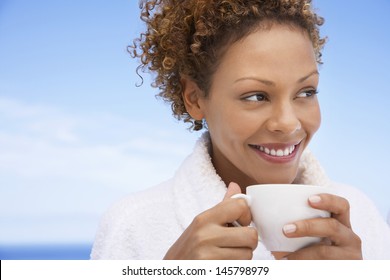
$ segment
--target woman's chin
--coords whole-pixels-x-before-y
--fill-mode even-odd
[[[293,174],[295,175],[287,176],[280,176],[280,173],[274,176],[270,176],[266,178],[262,178],[261,180],[256,180],[257,184],[292,184],[294,181],[296,177],[296,173]],[[285,173],[284,175],[286,175]]]

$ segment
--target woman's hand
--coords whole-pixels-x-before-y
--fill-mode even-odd
[[[285,258],[290,259],[346,259],[350,260],[355,259],[362,259],[361,240],[352,230],[350,222],[350,217],[349,204],[347,200],[341,197],[329,194],[322,194],[311,197],[309,200],[311,207],[331,212],[331,218],[322,218],[303,220],[287,225],[283,228],[285,235],[290,238],[306,236],[313,236],[325,238],[323,242],[299,250],[293,253],[288,254]]]
[[[198,215],[180,237],[172,246],[163,259],[216,259],[251,259],[253,254],[253,250],[257,247],[258,241],[257,229],[250,227],[245,227],[251,223],[251,215],[248,205],[244,199],[226,199],[214,207]],[[236,193],[240,193],[240,187],[234,183],[230,183],[225,199]],[[227,225],[237,220],[244,227],[228,227]]]

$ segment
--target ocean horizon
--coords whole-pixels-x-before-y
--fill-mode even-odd
[[[0,259],[3,260],[86,260],[90,259],[90,253],[92,248],[92,244],[84,243],[82,244],[38,244],[8,245],[0,244]]]

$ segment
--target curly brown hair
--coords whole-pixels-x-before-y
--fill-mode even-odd
[[[267,28],[266,24],[275,22],[296,26],[307,32],[312,42],[317,58],[317,63],[321,63],[321,51],[325,42],[325,38],[320,38],[319,27],[325,21],[315,13],[311,6],[311,0],[140,0],[141,18],[146,24],[147,28],[128,48],[133,58],[139,57],[141,62],[137,69],[137,73],[141,70],[145,72],[150,71],[156,73],[152,87],[158,87],[160,91],[158,95],[171,104],[173,115],[179,120],[191,123],[194,130],[199,130],[203,128],[202,121],[193,119],[186,110],[182,95],[181,77],[186,76],[193,80],[207,97],[211,78],[226,47],[239,40],[260,27]]]

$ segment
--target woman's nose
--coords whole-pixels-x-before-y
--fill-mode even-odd
[[[271,114],[267,122],[267,129],[272,132],[287,134],[292,134],[302,128],[301,123],[297,115],[297,113],[291,104],[286,104],[286,103],[272,108]]]

